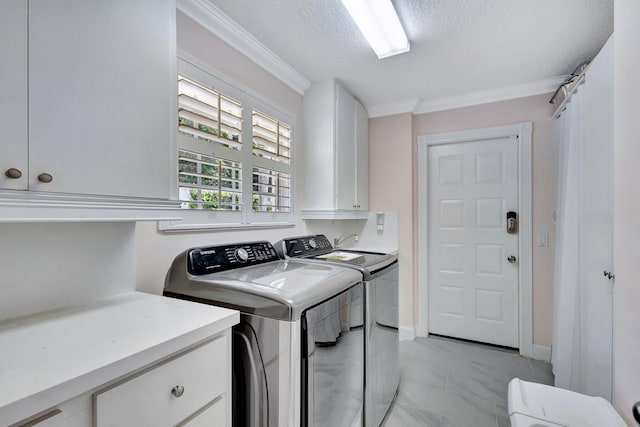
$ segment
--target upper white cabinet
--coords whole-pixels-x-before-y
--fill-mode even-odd
[[[313,83],[305,94],[303,106],[304,134],[303,164],[305,171],[305,179],[302,214],[304,219],[349,219],[366,218],[368,206],[368,116],[363,106],[336,81]]]
[[[26,189],[26,183],[27,179],[24,173],[28,160],[27,149],[28,145],[27,134],[28,130],[27,125],[27,78],[28,2],[21,0],[14,0],[0,2],[0,40],[4,40],[0,45],[0,111],[0,188],[11,189]],[[17,176],[22,174],[22,178],[9,178],[6,174]]]
[[[8,0],[0,3],[0,35],[5,42],[0,47],[0,109],[1,113],[0,140],[0,190],[28,190],[27,194],[0,193],[0,203],[16,197],[21,200],[42,199],[49,201],[71,195],[76,196],[74,203],[85,201],[95,204],[101,197],[169,200],[172,193],[175,123],[175,0]]]

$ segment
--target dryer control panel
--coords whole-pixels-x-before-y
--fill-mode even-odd
[[[276,250],[282,258],[289,257],[311,257],[324,254],[331,252],[333,248],[327,237],[322,234],[305,236],[284,239],[276,243]]]
[[[188,250],[188,272],[193,275],[201,275],[214,273],[241,267],[260,264],[272,261],[277,261],[279,258],[273,246],[267,241],[244,243],[193,248]]]

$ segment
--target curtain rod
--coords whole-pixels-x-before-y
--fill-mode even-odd
[[[585,81],[586,73],[589,67],[590,63],[585,63],[580,65],[568,79],[568,80],[561,84],[555,92],[549,102],[550,103],[556,105],[556,102],[560,101],[552,116],[553,120],[559,117],[572,96],[576,92],[578,87]],[[578,74],[574,74],[578,69],[582,69]]]

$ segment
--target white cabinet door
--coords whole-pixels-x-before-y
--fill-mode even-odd
[[[169,199],[171,180],[171,154],[169,140],[175,132],[173,122],[175,74],[175,2],[170,0],[29,0],[29,189],[37,191],[160,198]],[[53,181],[44,184],[37,177],[43,173],[51,174]]]
[[[26,190],[27,186],[27,42],[27,3],[23,0],[7,0],[0,3],[0,71],[0,188]],[[8,174],[16,176],[18,172],[23,175],[19,178],[12,178],[5,175],[9,169],[14,169]]]
[[[356,100],[338,84],[336,90],[336,133],[335,137],[336,163],[336,186],[335,190],[336,204],[336,208],[340,210],[351,210],[356,209],[356,146],[355,142],[356,138]]]
[[[369,161],[368,150],[368,115],[366,109],[358,102],[356,102],[356,123],[355,142],[356,178],[355,176],[356,209],[365,211],[368,210],[368,193],[369,171],[368,165]]]
[[[313,84],[305,94],[303,106],[304,136],[303,165],[309,172],[305,181],[305,198],[302,213],[304,219],[363,219],[367,218],[368,200],[368,121],[367,112],[361,104],[336,81],[326,81]]]

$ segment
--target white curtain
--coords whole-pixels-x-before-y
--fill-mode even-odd
[[[556,224],[556,249],[554,291],[552,362],[556,386],[591,395],[598,395],[610,400],[612,383],[612,281],[603,274],[612,270],[613,220],[613,50],[610,40],[587,71],[586,80],[573,95],[557,122],[559,149],[558,194]]]

